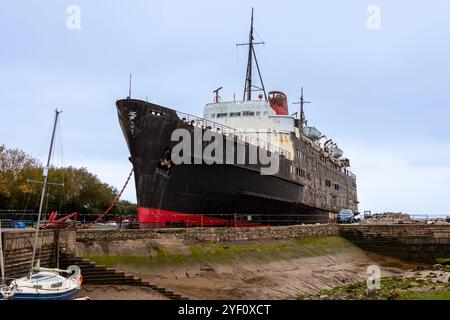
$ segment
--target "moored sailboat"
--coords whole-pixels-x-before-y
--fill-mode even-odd
[[[44,179],[35,234],[29,275],[14,280],[8,285],[3,284],[0,288],[0,299],[9,300],[72,300],[81,289],[82,278],[79,266],[71,266],[66,270],[45,268],[41,268],[39,261],[35,267],[35,261],[38,243],[40,225],[44,202],[48,181],[48,172],[50,165],[54,143],[57,124],[59,116],[61,112],[55,109],[55,117],[47,164],[44,170]],[[66,278],[60,274],[67,274]]]

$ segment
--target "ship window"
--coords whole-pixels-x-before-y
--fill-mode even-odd
[[[331,181],[330,180],[326,180],[325,183],[325,184],[327,187],[331,187]]]
[[[261,114],[262,113],[258,111],[257,113],[256,111],[256,116],[260,116]]]
[[[244,111],[243,114],[244,117],[249,116],[253,116],[256,114],[254,112],[248,111]]]
[[[230,113],[229,116],[232,117],[240,117],[241,115],[241,113],[239,112],[232,112],[234,113]]]
[[[215,118],[216,116],[216,114],[211,114],[211,118]]]
[[[224,118],[228,116],[228,114],[226,113],[218,113],[217,116],[217,118]]]

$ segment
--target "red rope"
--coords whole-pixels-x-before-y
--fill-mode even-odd
[[[119,193],[116,197],[112,202],[107,210],[101,215],[92,223],[87,225],[86,227],[90,227],[92,225],[96,223],[102,219],[112,210],[119,200],[127,186],[130,180],[133,173],[134,169],[131,169],[131,172],[130,172],[126,181],[123,187]]]

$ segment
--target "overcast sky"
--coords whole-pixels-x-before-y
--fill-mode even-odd
[[[256,40],[263,40],[267,44],[256,48],[267,90],[283,90],[292,102],[297,101],[300,86],[304,86],[307,98],[314,102],[305,109],[308,121],[337,142],[351,160],[353,170],[357,175],[360,210],[450,214],[450,60],[450,2],[444,0],[422,1],[401,0],[291,1],[210,1],[140,1],[136,0],[4,1],[0,3],[0,144],[20,148],[37,157],[45,158],[54,108],[59,107],[64,111],[61,117],[63,164],[86,167],[107,182],[120,189],[130,169],[129,154],[117,120],[115,101],[128,95],[128,73],[133,73],[133,97],[144,99],[188,113],[201,116],[205,104],[212,101],[212,90],[223,85],[222,99],[242,98],[246,64],[245,50],[234,45],[247,40],[251,7],[255,7]],[[81,14],[80,29],[69,29],[66,21],[74,16],[66,12],[70,5],[78,5]],[[132,183],[125,193],[125,198],[135,201],[135,191]],[[372,4],[381,10],[379,16],[367,10]]]

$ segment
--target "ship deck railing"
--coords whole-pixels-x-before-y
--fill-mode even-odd
[[[183,121],[193,126],[204,129],[208,129],[226,136],[235,136],[243,142],[258,146],[272,153],[277,153],[286,158],[293,160],[292,153],[282,148],[253,135],[245,132],[240,131],[234,128],[209,120],[192,115],[176,111],[178,116],[182,121]]]
[[[356,180],[356,175],[346,168],[342,167],[344,168],[341,168],[341,171],[348,176],[355,180]]]

